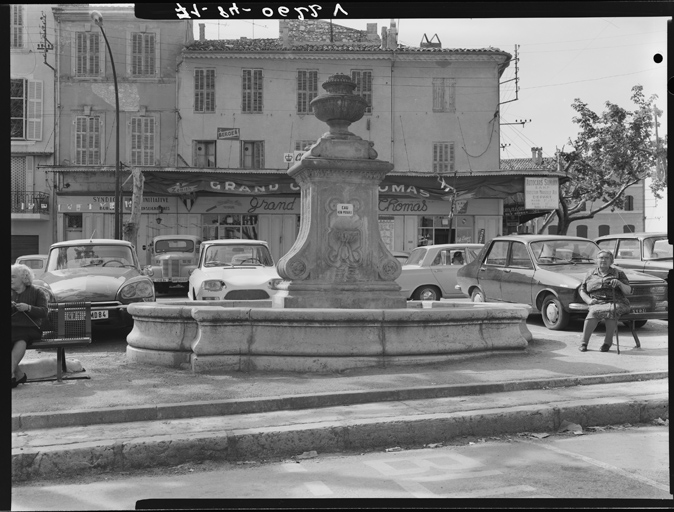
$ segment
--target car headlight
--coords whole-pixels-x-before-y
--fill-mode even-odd
[[[277,285],[283,281],[284,280],[279,278],[275,278],[268,281],[267,286],[271,289],[276,289]]]
[[[124,286],[120,291],[120,297],[125,300],[127,300],[152,297],[154,293],[153,285],[145,281],[140,281],[138,282],[130,283]]]
[[[656,287],[651,287],[651,291],[650,289],[651,294],[657,295],[664,294],[666,293],[667,289],[665,286],[654,286]]]
[[[225,283],[220,280],[207,280],[202,283],[202,289],[206,291],[215,292],[220,291],[226,287]]]

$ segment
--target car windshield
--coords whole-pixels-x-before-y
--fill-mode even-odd
[[[428,249],[425,248],[420,247],[413,250],[407,259],[404,265],[419,265],[423,259]]]
[[[673,254],[672,247],[666,236],[660,237],[644,238],[644,260],[673,260]]]
[[[129,246],[119,245],[91,244],[83,245],[53,248],[50,252],[47,271],[74,269],[89,267],[136,267],[135,260],[132,250]]]
[[[194,243],[192,240],[180,239],[166,239],[156,241],[154,248],[155,253],[159,254],[169,252],[194,252]]]
[[[592,263],[599,249],[595,242],[573,239],[569,240],[563,239],[553,240],[555,239],[536,242],[532,242],[530,246],[537,264],[547,264]]]
[[[203,263],[203,267],[226,266],[259,266],[261,265],[266,267],[274,265],[271,255],[267,247],[262,245],[212,245],[206,248]]]

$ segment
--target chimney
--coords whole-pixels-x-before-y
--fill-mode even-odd
[[[398,45],[397,42],[397,30],[395,21],[391,18],[390,24],[390,28],[388,32],[388,36],[387,43],[388,49],[396,50]]]
[[[536,147],[532,147],[531,149],[532,155],[532,162],[535,166],[536,163],[537,157],[537,149]]]
[[[377,24],[375,23],[367,23],[367,33],[366,37],[368,41],[375,41],[377,36]]]
[[[200,23],[199,26],[199,41],[204,41],[205,39],[205,25],[204,23]]]
[[[388,39],[387,34],[387,29],[386,27],[382,27],[381,34],[381,39],[382,43],[381,48],[383,49],[387,49],[387,43]]]
[[[284,49],[288,49],[290,47],[289,38],[289,32],[290,30],[288,20],[279,20],[279,30],[282,46]]]

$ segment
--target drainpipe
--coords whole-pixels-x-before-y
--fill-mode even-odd
[[[61,56],[60,33],[61,22],[60,17],[57,22],[55,16],[56,34],[55,65],[56,65],[54,86],[55,90],[54,95],[54,153],[53,161],[54,165],[59,165],[60,161],[60,153],[59,155],[60,142],[59,138],[60,134],[59,111],[60,113],[60,66]],[[58,215],[57,194],[56,196],[57,186],[57,181],[60,181],[60,175],[55,170],[52,174],[52,198],[51,213],[52,243],[58,242],[58,225],[57,223]]]

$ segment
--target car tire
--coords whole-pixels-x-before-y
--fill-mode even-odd
[[[437,287],[431,285],[423,286],[414,291],[414,300],[431,300],[435,301],[440,300],[441,296],[440,291]]]
[[[471,293],[471,302],[482,303],[486,302],[486,298],[481,290],[476,288]]]
[[[570,314],[566,311],[564,309],[560,301],[553,295],[547,295],[543,301],[541,312],[543,321],[546,327],[551,330],[564,330],[570,321]]]

